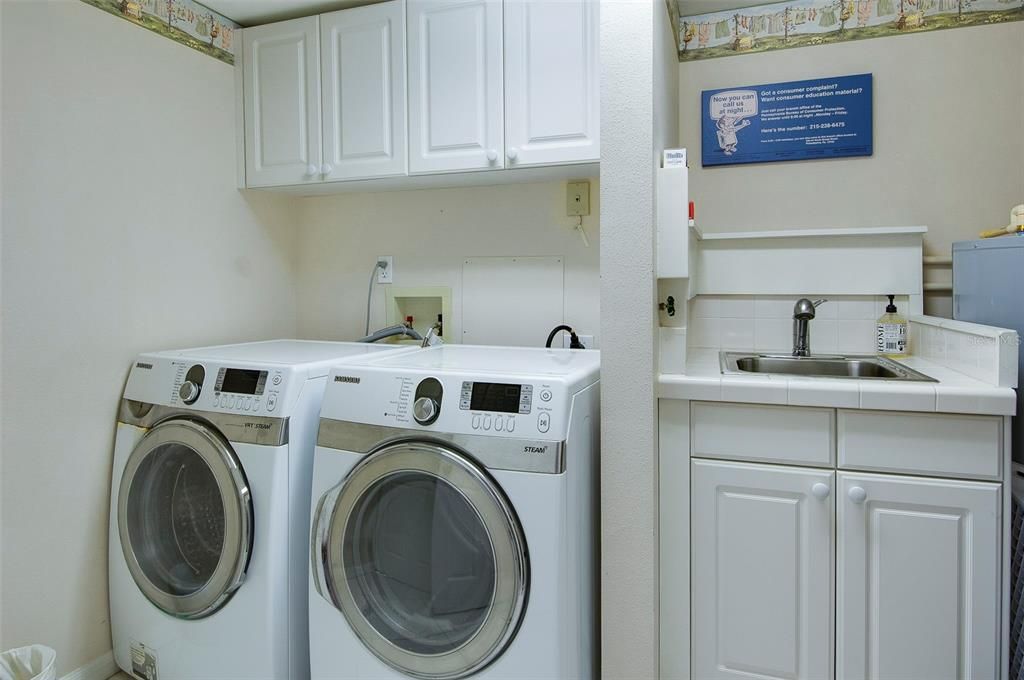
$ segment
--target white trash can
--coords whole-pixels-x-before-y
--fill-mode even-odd
[[[43,645],[31,645],[6,651],[0,654],[0,680],[55,680],[56,676],[55,670],[56,652],[52,649]]]

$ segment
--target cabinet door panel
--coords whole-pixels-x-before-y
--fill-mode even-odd
[[[820,680],[832,677],[833,507],[833,472],[801,468],[694,460],[692,470],[692,655],[694,678],[776,678]]]
[[[402,174],[406,171],[405,33],[403,3],[394,1],[321,15],[321,60],[323,75],[323,99],[325,180],[357,179]]]
[[[243,30],[244,112],[247,186],[291,185],[319,181],[321,143],[318,26],[317,16],[299,19]]]
[[[837,593],[837,676],[844,679],[885,678],[918,678],[931,680],[998,677],[1000,578],[1000,487],[995,484],[839,472],[838,521],[839,525]]]
[[[409,168],[411,173],[423,173],[496,168],[503,166],[502,4],[499,0],[411,0],[408,4],[409,64]]]
[[[505,75],[507,164],[511,166],[536,165],[599,160],[599,118],[600,106],[599,83],[598,19],[599,3],[591,0],[519,0],[505,3]]]

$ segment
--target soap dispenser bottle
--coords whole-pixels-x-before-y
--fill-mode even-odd
[[[895,358],[906,356],[907,338],[907,320],[898,314],[894,301],[894,295],[888,295],[889,301],[884,313],[877,321],[876,329],[877,349],[877,354]]]

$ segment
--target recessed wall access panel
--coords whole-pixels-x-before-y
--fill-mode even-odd
[[[477,257],[463,259],[463,343],[472,344],[542,347],[550,330],[564,321],[564,257]]]

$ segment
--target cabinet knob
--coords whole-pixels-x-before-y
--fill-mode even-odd
[[[493,149],[487,150],[486,156],[487,160],[491,163],[496,162],[498,157],[497,151]]]
[[[321,164],[320,173],[323,175],[329,175],[333,171],[333,167],[328,163]]]
[[[507,156],[509,160],[514,161],[518,156],[518,149],[512,147],[507,150]]]
[[[307,177],[314,177],[317,173],[317,166],[311,163],[307,165],[306,172]]]
[[[817,499],[822,500],[826,499],[830,494],[831,490],[829,486],[826,484],[820,482],[814,484],[812,487],[811,492]]]
[[[855,486],[848,489],[848,497],[853,503],[860,504],[865,502],[867,495],[866,491],[861,487]]]

